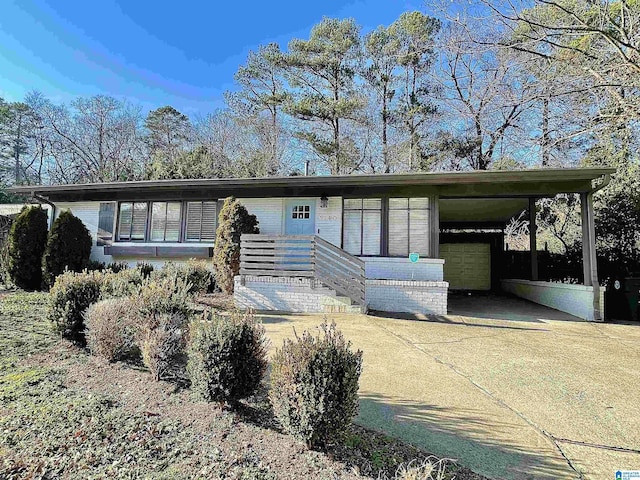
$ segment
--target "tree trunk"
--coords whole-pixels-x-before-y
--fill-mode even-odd
[[[549,97],[547,91],[543,100],[542,134],[542,142],[541,146],[542,160],[542,166],[544,167],[548,166],[549,162]]]
[[[384,173],[390,173],[390,166],[388,156],[387,124],[388,120],[387,92],[388,86],[386,81],[383,88],[382,122],[382,149],[384,168]]]
[[[20,155],[21,133],[22,119],[19,115],[17,125],[16,136],[14,146],[15,173],[15,185],[19,184],[20,178]]]

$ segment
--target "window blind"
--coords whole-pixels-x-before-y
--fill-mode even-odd
[[[354,255],[381,255],[381,231],[382,223],[381,219],[382,205],[382,200],[379,198],[355,199],[344,199],[343,230],[343,249]]]
[[[152,202],[152,209],[151,226],[150,237],[151,241],[179,242],[180,238],[180,224],[181,202]]]
[[[414,198],[389,198],[389,255],[394,256],[407,256],[410,252],[415,252],[425,256],[429,256],[429,234],[430,230],[429,225],[429,199],[426,197],[418,197]]]
[[[140,241],[145,239],[147,216],[147,202],[126,202],[120,204],[120,211],[118,227],[118,239],[123,241],[132,240]]]
[[[214,241],[217,224],[217,202],[187,202],[187,214],[185,240],[190,241]]]

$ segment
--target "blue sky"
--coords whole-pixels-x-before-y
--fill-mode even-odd
[[[38,90],[55,102],[67,102],[76,97],[103,93],[141,105],[146,110],[168,104],[190,115],[202,114],[223,106],[222,93],[233,88],[233,75],[248,53],[262,43],[277,42],[284,48],[291,38],[308,38],[310,28],[324,17],[353,17],[365,32],[381,24],[388,25],[406,10],[424,10],[424,2],[415,0],[306,1],[302,0],[243,1],[164,1],[112,0],[2,0],[0,11],[0,96],[11,101],[21,100],[28,91]]]

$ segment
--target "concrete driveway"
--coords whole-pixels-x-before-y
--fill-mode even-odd
[[[640,325],[595,324],[575,321],[552,310],[519,300],[488,297],[476,304],[477,317],[467,312],[471,300],[456,301],[452,308],[453,314],[421,321],[378,316],[333,314],[329,316],[364,355],[364,369],[361,380],[361,409],[358,422],[402,438],[441,456],[447,456],[491,478],[511,479],[566,478],[613,479],[617,469],[640,469]],[[280,346],[283,338],[313,328],[323,320],[321,315],[263,316],[263,321],[274,347]]]

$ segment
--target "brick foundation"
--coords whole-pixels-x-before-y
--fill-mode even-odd
[[[250,308],[263,311],[277,311],[311,313],[361,313],[362,309],[359,305],[353,305],[349,298],[337,295],[335,291],[326,287],[310,278],[255,276],[244,276],[244,285],[241,276],[235,276],[234,301],[238,308]]]
[[[366,299],[369,309],[390,312],[401,312],[417,314],[432,314],[445,315],[447,311],[447,297],[448,283],[443,281],[424,281],[367,279],[366,284]]]

